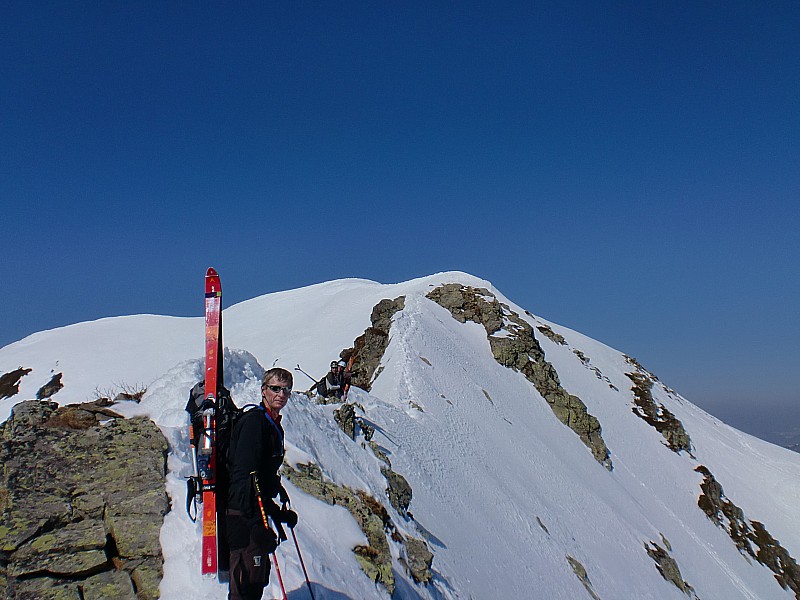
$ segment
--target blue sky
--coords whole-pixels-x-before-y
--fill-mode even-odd
[[[764,427],[800,425],[797,387],[800,279],[797,274],[800,182],[800,7],[797,2],[617,3],[314,3],[106,2],[75,4],[51,2],[5,3],[0,8],[0,194],[2,221],[0,272],[6,284],[0,346],[36,331],[105,316],[139,313],[197,315],[202,311],[201,280],[209,264],[221,271],[226,303],[344,276],[394,282],[445,270],[463,270],[491,281],[517,304],[631,354],[684,396],[738,426],[756,428],[756,413],[767,415]]]

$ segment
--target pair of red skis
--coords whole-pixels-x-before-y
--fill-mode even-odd
[[[197,459],[198,475],[202,482],[202,536],[201,571],[203,575],[217,576],[220,571],[227,571],[227,568],[220,569],[220,562],[225,565],[228,558],[220,556],[218,541],[218,516],[216,487],[217,481],[217,448],[216,413],[219,409],[219,391],[223,386],[223,363],[221,293],[220,277],[214,268],[208,268],[205,279],[205,381],[204,398],[209,406],[203,413],[203,430],[198,437]]]

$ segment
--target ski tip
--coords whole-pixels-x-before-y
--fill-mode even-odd
[[[209,267],[206,273],[206,277],[218,277],[218,273],[217,272],[213,267]]]

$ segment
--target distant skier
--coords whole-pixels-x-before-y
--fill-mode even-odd
[[[279,495],[284,506],[288,500],[278,474],[284,455],[284,433],[281,423],[281,411],[289,400],[293,384],[292,373],[281,368],[274,368],[267,371],[263,377],[261,391],[262,401],[257,408],[244,412],[233,427],[228,458],[230,476],[226,512],[227,540],[230,551],[230,567],[229,600],[260,600],[264,589],[269,582],[270,566],[269,556],[278,547],[278,536],[285,540],[281,522],[292,528],[297,524],[297,515],[293,511],[279,508],[272,499]],[[264,512],[271,517],[278,534],[265,524],[262,517]],[[261,490],[261,498],[257,497],[256,486]]]

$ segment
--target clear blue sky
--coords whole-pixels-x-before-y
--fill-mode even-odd
[[[4,2],[0,8],[0,273],[5,281],[0,346],[40,330],[105,316],[139,313],[197,315],[202,311],[201,279],[209,264],[221,271],[227,304],[265,293],[347,276],[394,282],[445,270],[463,270],[490,280],[517,304],[632,354],[678,392],[741,427],[754,407],[785,425],[789,416],[800,426],[796,378],[800,332],[800,234],[800,2],[375,3],[371,2],[32,2]]]

